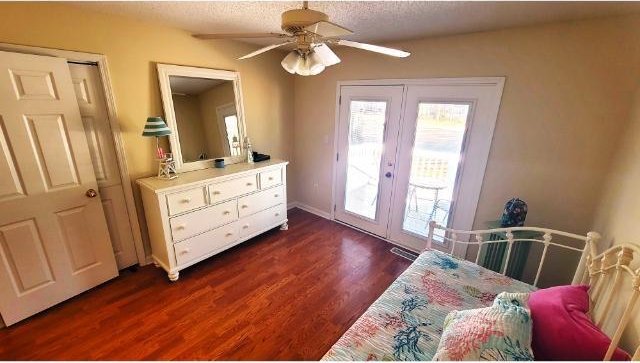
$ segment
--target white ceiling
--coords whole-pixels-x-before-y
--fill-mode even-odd
[[[551,22],[609,16],[640,12],[640,3],[634,2],[481,2],[413,1],[317,1],[311,1],[308,7],[327,13],[332,21],[351,29],[356,33],[348,39],[369,42],[387,42],[439,35],[464,33]],[[190,1],[119,1],[109,2],[100,1],[96,2],[77,2],[76,5],[99,11],[119,14],[141,19],[160,22],[196,33],[263,32],[280,32],[280,14],[288,9],[301,7],[301,2],[249,1],[194,2]],[[274,39],[246,40],[260,45],[273,43]]]

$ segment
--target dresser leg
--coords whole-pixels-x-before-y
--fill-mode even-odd
[[[179,272],[169,272],[168,275],[169,280],[173,282],[177,281],[179,277]]]
[[[288,222],[286,221],[280,226],[280,230],[288,230],[289,226],[288,228]]]

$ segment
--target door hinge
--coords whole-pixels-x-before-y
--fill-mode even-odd
[[[335,212],[337,208],[335,204],[334,204],[333,208],[334,212]]]
[[[339,153],[336,153],[336,161],[339,161]]]
[[[342,98],[340,94],[339,99],[339,105],[341,105],[341,100]]]

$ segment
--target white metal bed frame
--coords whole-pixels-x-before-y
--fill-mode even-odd
[[[453,257],[464,258],[455,255],[456,245],[478,245],[478,250],[475,261],[478,265],[483,245],[506,243],[507,247],[504,265],[499,272],[505,276],[514,244],[520,242],[542,243],[543,249],[533,285],[537,286],[544,263],[546,259],[549,246],[555,246],[580,253],[581,256],[571,284],[587,284],[591,286],[589,293],[591,302],[590,314],[594,322],[601,328],[605,326],[614,326],[613,334],[610,334],[611,342],[603,360],[610,360],[628,325],[635,316],[634,311],[640,297],[640,267],[632,268],[632,262],[640,262],[640,247],[632,244],[623,244],[614,246],[598,254],[598,243],[601,238],[597,232],[590,232],[585,236],[550,229],[535,227],[514,227],[468,231],[455,230],[441,226],[432,220],[429,225],[429,229],[426,249],[431,249],[435,237],[449,246]],[[542,238],[519,238],[513,233],[518,231],[537,232],[541,234]],[[552,239],[556,236],[579,243],[580,248],[558,243]],[[636,343],[632,361],[640,360],[640,344]],[[507,238],[489,240],[484,236],[502,233]],[[613,309],[618,303],[621,309]]]

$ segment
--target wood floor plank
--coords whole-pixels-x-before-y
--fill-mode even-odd
[[[174,283],[169,282],[164,271],[148,265],[135,272],[125,271],[117,278],[11,327],[0,330],[0,360],[191,360],[208,359],[231,360],[318,360],[411,262],[389,252],[392,246],[382,240],[294,208],[289,213],[289,231],[273,230],[182,271],[179,280]]]

